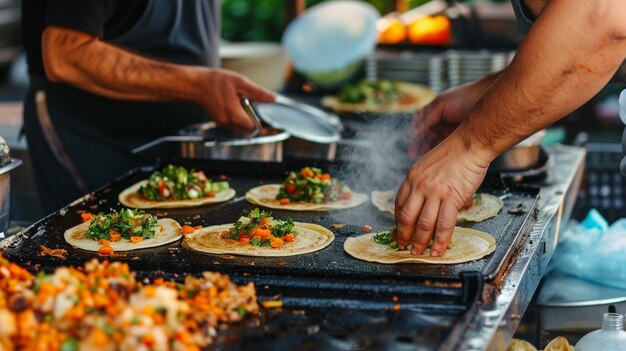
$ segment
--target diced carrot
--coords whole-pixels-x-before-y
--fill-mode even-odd
[[[93,213],[82,211],[80,214],[82,222],[84,222],[91,221],[95,216]]]
[[[255,234],[260,236],[262,238],[266,238],[270,236],[271,236],[271,231],[272,230],[268,229],[257,228]]]
[[[98,253],[101,256],[108,256],[112,255],[114,251],[112,247],[110,246],[103,246],[99,248]]]
[[[182,228],[182,234],[185,235],[192,233],[197,229],[193,227],[188,225],[183,225]]]
[[[202,228],[202,226],[201,225],[197,225],[197,226],[192,227],[197,230]]]
[[[261,302],[262,306],[267,309],[272,308],[279,308],[283,306],[283,302],[280,300],[267,300]]]
[[[98,244],[105,246],[110,246],[110,241],[106,239],[100,239],[99,241],[98,239]]]
[[[290,203],[290,200],[287,198],[283,198],[279,200],[279,204],[282,205],[286,205]]]
[[[261,220],[260,224],[263,225],[263,224],[267,224],[269,221],[269,217],[263,217]]]
[[[112,229],[111,228],[109,232],[110,236],[110,241],[112,242],[116,242],[120,240],[121,240],[121,234],[118,232]]]
[[[105,346],[109,344],[109,340],[108,336],[102,329],[98,328],[94,328],[92,332],[92,340],[94,345],[99,346]]]
[[[321,179],[324,180],[326,180],[331,179],[331,175],[329,173],[325,173],[321,175]]]
[[[272,248],[278,248],[282,247],[283,243],[284,243],[282,239],[278,238],[275,238],[271,240],[270,244]]]
[[[285,234],[283,238],[285,240],[283,241],[289,242],[293,242],[295,239],[295,235],[290,233],[286,234]]]
[[[131,236],[130,238],[130,242],[134,244],[137,243],[138,243],[144,240],[145,239],[141,236]]]
[[[209,192],[205,194],[205,197],[210,198],[217,196],[214,194],[216,193]]]
[[[250,242],[250,238],[247,236],[241,236],[239,240],[239,242],[246,244]]]
[[[156,285],[160,285],[164,283],[164,279],[162,278],[158,278],[154,279],[153,283]]]
[[[305,168],[301,173],[301,176],[305,178],[313,177],[314,175],[314,174],[309,168]]]
[[[296,192],[297,190],[297,185],[288,183],[284,185],[285,190],[288,194],[292,194]]]

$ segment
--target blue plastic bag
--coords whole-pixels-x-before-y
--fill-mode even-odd
[[[596,283],[619,288],[626,289],[626,219],[621,219],[609,226],[605,219],[594,209],[590,211],[586,218],[580,224],[572,222],[564,232],[559,241],[549,269],[569,274]]]

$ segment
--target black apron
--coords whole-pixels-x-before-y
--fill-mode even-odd
[[[105,184],[133,168],[155,162],[131,154],[130,150],[158,137],[171,134],[186,125],[203,121],[208,118],[198,104],[183,102],[172,103],[123,101],[105,98],[68,85],[51,83],[40,77],[31,77],[31,83],[25,102],[24,125],[39,191],[46,212],[54,211],[89,191]],[[219,67],[219,0],[149,0],[144,13],[133,27],[119,37],[103,39],[148,57],[179,64]]]

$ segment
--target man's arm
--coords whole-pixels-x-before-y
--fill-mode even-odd
[[[538,130],[563,117],[590,99],[607,83],[626,56],[626,24],[622,17],[626,12],[626,1],[553,0],[543,11],[524,41],[512,63],[471,109],[467,117],[453,134],[412,167],[400,189],[396,200],[397,239],[400,247],[413,243],[412,253],[422,254],[431,238],[435,236],[431,254],[437,257],[445,252],[456,221],[456,216],[463,203],[480,185],[491,162],[496,156]]]
[[[47,78],[54,82],[64,82],[96,94],[115,99],[152,101],[165,101],[184,100],[196,102],[201,105],[221,124],[231,124],[252,128],[252,124],[239,105],[239,97],[244,95],[254,100],[269,102],[274,100],[274,94],[253,83],[241,75],[223,70],[204,67],[173,64],[147,58],[101,40],[97,37],[83,32],[51,26],[44,30],[42,41],[42,55]]]

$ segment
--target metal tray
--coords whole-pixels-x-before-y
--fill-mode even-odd
[[[418,280],[460,282],[460,274],[464,272],[479,272],[488,280],[494,279],[511,256],[521,238],[532,224],[531,214],[535,208],[538,190],[534,188],[513,187],[509,188],[496,180],[484,182],[482,190],[503,197],[505,206],[498,216],[480,223],[463,225],[492,234],[496,238],[497,246],[494,253],[480,260],[461,264],[449,265],[408,264],[388,265],[359,261],[343,252],[343,243],[347,237],[361,234],[360,227],[366,224],[372,226],[374,231],[386,230],[393,224],[392,220],[385,217],[370,203],[351,209],[325,213],[306,212],[302,213],[274,210],[273,215],[279,218],[292,217],[296,220],[317,223],[332,230],[336,236],[332,245],[318,252],[293,257],[271,258],[214,255],[197,252],[182,248],[180,241],[160,247],[129,252],[128,257],[116,257],[117,260],[128,262],[133,269],[144,271],[186,272],[191,273],[207,270],[217,270],[221,272],[284,276],[300,276],[365,281],[369,279],[380,282],[386,280],[414,282]],[[117,198],[119,192],[135,182],[145,178],[154,169],[150,167],[135,170],[43,219],[20,233],[0,242],[0,248],[6,257],[20,264],[28,263],[49,266],[81,264],[86,260],[98,256],[91,252],[74,249],[63,240],[63,232],[68,228],[80,223],[79,210],[98,212],[120,207]],[[245,212],[256,207],[244,201],[244,195],[247,190],[262,183],[280,183],[288,170],[300,168],[305,162],[274,163],[233,161],[181,161],[177,164],[204,170],[209,177],[228,176],[232,187],[238,192],[232,201],[221,204],[188,209],[153,210],[148,212],[164,214],[183,223],[206,226],[234,222]],[[318,165],[333,172],[338,178],[350,174],[366,174],[355,164],[340,164],[326,163]],[[362,176],[349,185],[353,190],[368,193],[375,189],[385,189],[390,186]],[[39,256],[40,244],[52,248],[66,248],[69,253],[66,260]],[[521,204],[526,209],[523,215],[510,214],[509,210]],[[346,224],[344,228],[334,229],[331,224]]]

